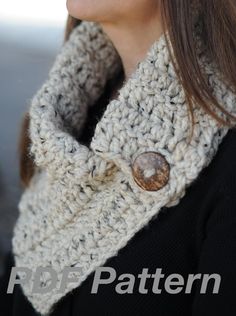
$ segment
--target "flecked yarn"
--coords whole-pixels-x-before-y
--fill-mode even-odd
[[[186,190],[213,158],[228,128],[221,126],[198,105],[194,104],[195,125],[192,140],[188,144],[190,123],[184,91],[177,77],[170,59],[164,34],[152,44],[146,56],[139,64],[129,79],[123,83],[117,98],[110,101],[101,119],[96,126],[94,135],[89,147],[82,145],[72,135],[75,128],[78,134],[87,118],[88,108],[92,106],[101,94],[107,81],[119,72],[121,65],[120,57],[109,39],[97,23],[84,21],[75,28],[57,56],[46,81],[32,99],[29,112],[30,116],[30,124],[29,133],[32,143],[30,151],[37,167],[29,186],[24,192],[19,203],[19,216],[15,225],[12,243],[16,267],[28,267],[34,272],[36,268],[50,266],[56,271],[59,279],[65,266],[81,267],[81,272],[74,272],[79,282],[68,283],[63,293],[59,293],[56,288],[45,294],[32,293],[34,273],[30,281],[22,285],[24,293],[35,309],[43,315],[49,315],[58,301],[67,293],[78,286],[99,266],[104,265],[107,259],[118,254],[119,250],[165,206],[169,208],[177,204],[185,194]],[[136,155],[149,151],[156,151],[164,156],[170,167],[169,181],[164,187],[156,191],[143,190],[133,179],[131,168]],[[231,113],[235,113],[236,103],[236,95],[220,80],[215,67],[208,59],[199,45],[199,60],[218,100]],[[50,275],[45,275],[41,282],[47,286],[50,282]]]

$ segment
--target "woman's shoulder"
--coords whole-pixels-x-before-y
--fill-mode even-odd
[[[227,231],[235,220],[236,223],[236,196],[235,192],[236,184],[236,129],[234,128],[229,130],[225,137],[223,139],[214,158],[208,167],[203,170],[198,180],[198,188],[202,188],[200,190],[202,195],[201,200],[201,212],[198,213],[199,221],[203,224],[205,233],[208,234],[217,229],[221,230],[226,229]]]
[[[236,182],[236,128],[231,128],[228,132],[222,141],[219,147],[215,157],[212,162],[209,169],[209,177],[214,174],[214,181],[213,185],[217,188],[221,190],[234,190]]]

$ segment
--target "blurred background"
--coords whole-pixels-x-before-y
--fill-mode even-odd
[[[21,189],[19,180],[18,159],[18,143],[20,128],[23,116],[30,104],[30,100],[46,79],[51,66],[63,42],[64,31],[67,15],[66,0],[42,0],[38,1],[26,0],[0,0],[0,275],[3,270],[3,261],[4,257],[11,247],[12,230],[18,214],[17,206],[21,193]]]

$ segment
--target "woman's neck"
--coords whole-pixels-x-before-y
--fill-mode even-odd
[[[109,23],[100,23],[104,31],[109,37],[113,43],[121,58],[123,65],[125,77],[125,80],[127,80],[133,72],[140,61],[144,59],[150,46],[162,35],[163,31],[162,25],[160,21],[160,18],[155,15],[155,17],[151,18],[147,21],[143,21],[143,23],[139,21],[137,22],[133,20],[128,23],[113,24]]]

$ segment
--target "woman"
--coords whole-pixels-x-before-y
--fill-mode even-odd
[[[26,267],[32,272],[27,281],[15,286],[13,294],[6,296],[3,306],[6,315],[97,315],[223,315],[234,315],[236,311],[235,298],[236,280],[234,268],[236,261],[235,198],[236,152],[235,131],[236,93],[235,62],[236,38],[234,32],[236,25],[236,8],[234,0],[191,0],[157,0],[97,1],[67,0],[69,15],[65,36],[65,42],[49,74],[48,79],[34,97],[24,124],[21,142],[21,176],[26,187],[19,205],[20,214],[14,229],[12,253],[6,262],[6,273],[2,288],[6,291],[11,266]],[[45,272],[38,280],[36,268],[51,267],[58,279],[57,288],[53,285],[53,275]],[[72,281],[65,272],[65,267],[75,268]],[[37,292],[36,280],[46,291]],[[24,279],[23,275],[18,270],[18,277]]]

